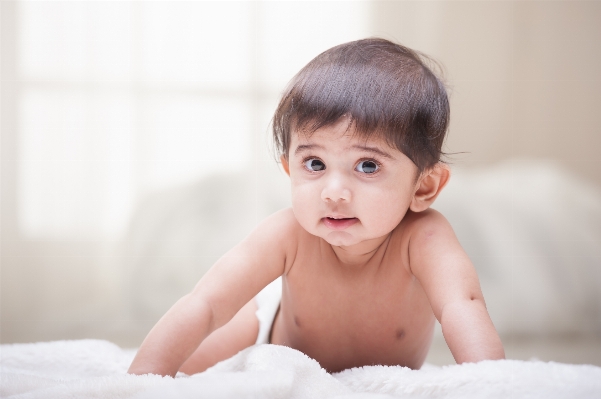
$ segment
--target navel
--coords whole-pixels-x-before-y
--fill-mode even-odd
[[[405,334],[405,331],[402,329],[398,329],[396,332],[396,339],[400,340],[400,339],[404,338]]]
[[[296,316],[294,316],[294,322],[297,327],[301,327],[301,324],[299,318]]]

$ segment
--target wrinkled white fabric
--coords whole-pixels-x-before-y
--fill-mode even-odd
[[[134,354],[134,350],[123,350],[110,342],[95,340],[78,340],[0,346],[1,366],[0,397],[13,399],[38,398],[131,398],[139,399],[168,398],[346,398],[357,399],[402,397],[407,398],[596,398],[601,397],[601,367],[586,365],[572,365],[550,362],[505,360],[439,367],[426,365],[420,370],[413,370],[403,367],[372,366],[351,369],[335,374],[329,374],[314,360],[291,348],[273,345],[257,345],[246,349],[202,373],[191,376],[180,374],[175,378],[152,375],[136,376],[125,374]]]

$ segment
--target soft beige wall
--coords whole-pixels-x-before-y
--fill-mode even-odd
[[[501,1],[493,2],[406,2],[388,1],[374,3],[373,29],[376,34],[393,39],[429,54],[444,64],[451,91],[451,126],[447,143],[447,152],[467,152],[451,157],[456,166],[465,167],[488,165],[509,158],[551,159],[601,186],[601,129],[597,117],[601,109],[601,45],[601,2],[544,1],[540,2]]]

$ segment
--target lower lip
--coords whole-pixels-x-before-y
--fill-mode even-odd
[[[322,219],[322,220],[326,227],[327,227],[334,230],[342,230],[347,228],[353,225],[358,222],[358,218],[337,219],[327,218],[327,217]]]

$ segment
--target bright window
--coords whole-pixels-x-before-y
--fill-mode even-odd
[[[123,233],[137,200],[148,192],[190,183],[214,173],[251,168],[256,159],[264,159],[267,125],[281,92],[294,73],[318,53],[336,44],[364,37],[368,20],[368,3],[308,2],[20,2],[18,6],[17,44],[18,104],[18,164],[17,189],[19,230],[26,237],[59,237],[106,236]]]

